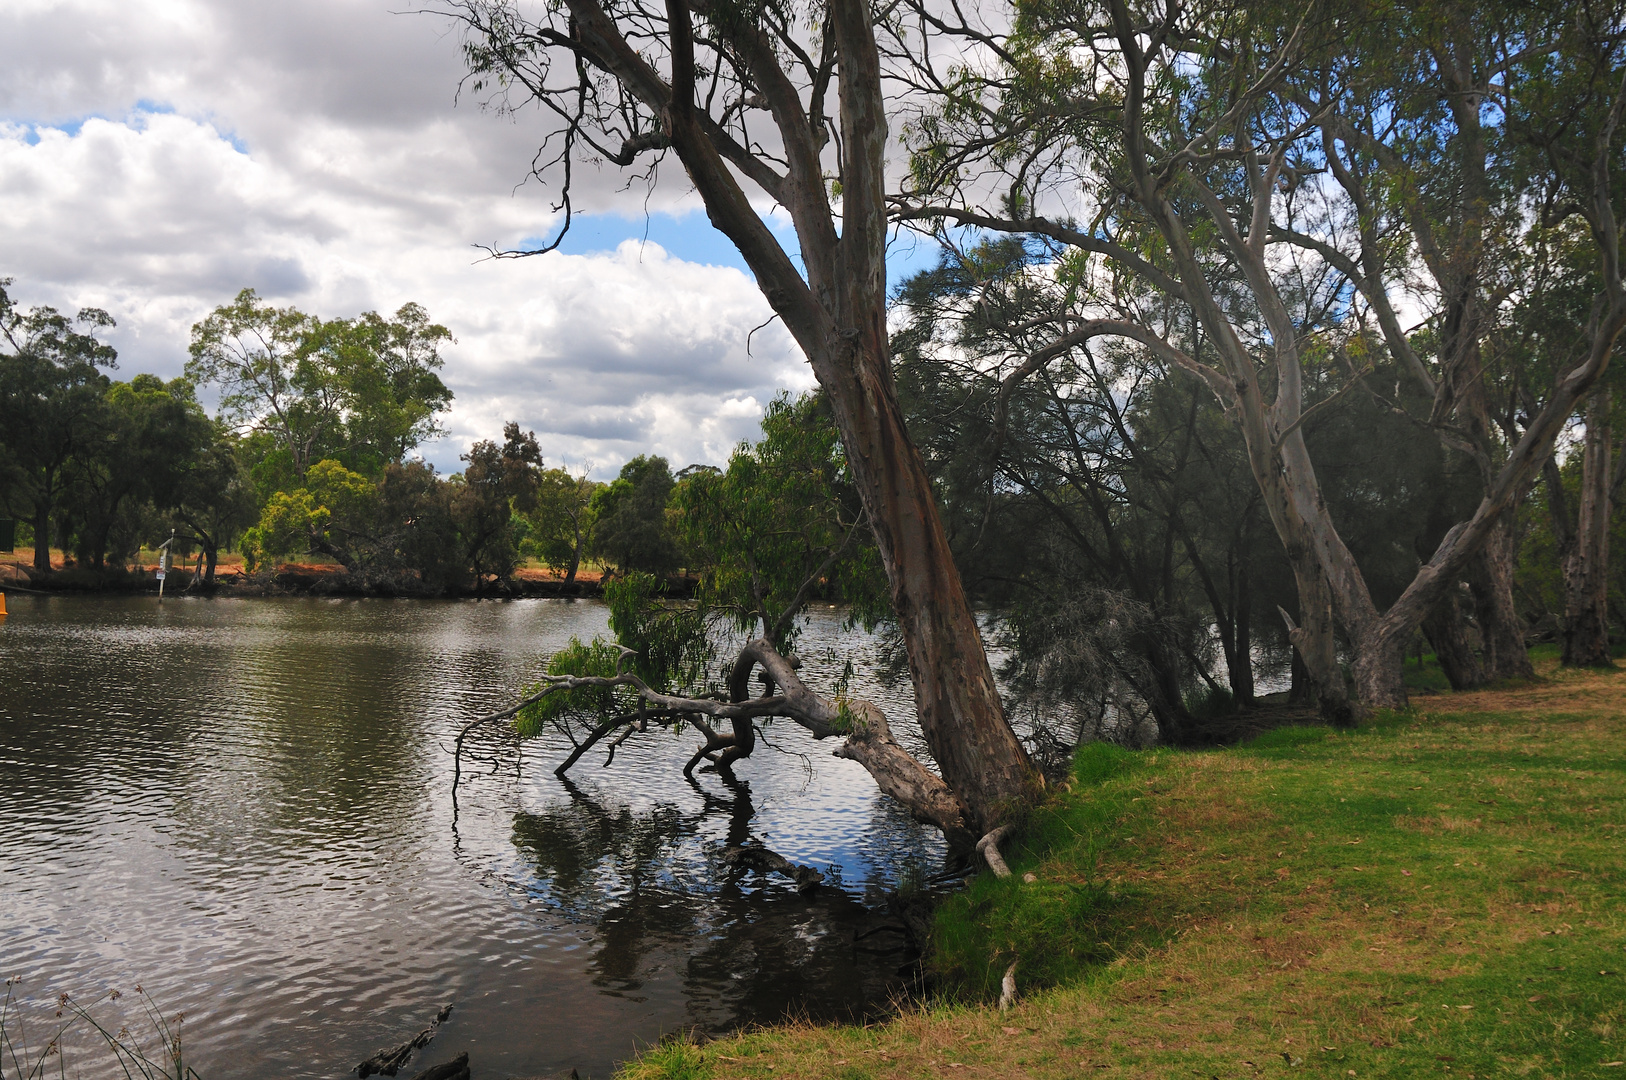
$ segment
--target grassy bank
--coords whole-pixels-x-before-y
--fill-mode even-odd
[[[1379,717],[1350,734],[1295,727],[1227,751],[1130,753],[1094,746],[1079,756],[1073,787],[1039,814],[1006,882],[986,875],[939,913],[937,961],[944,974],[985,1003],[1013,957],[1022,998],[1006,1015],[975,1000],[920,1009],[871,1029],[790,1026],[709,1044],[663,1046],[625,1068],[628,1079],[726,1077],[1244,1077],[1278,1075],[1345,1077],[1626,1077],[1626,918],[1621,831],[1626,821],[1626,673],[1562,673],[1544,657],[1539,681],[1525,688],[1419,697],[1412,713]]]

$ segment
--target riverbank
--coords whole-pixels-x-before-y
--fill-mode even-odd
[[[899,1077],[1218,1077],[1286,1075],[1345,1077],[1626,1075],[1626,922],[1620,830],[1626,827],[1626,672],[1561,672],[1550,650],[1537,650],[1538,680],[1526,687],[1417,698],[1413,711],[1376,717],[1351,733],[1289,727],[1225,751],[1132,753],[1092,746],[1077,761],[1073,787],[1041,810],[1025,846],[1009,852],[1012,879],[984,877],[938,912],[935,964],[968,1003],[941,1003],[872,1027],[784,1026],[697,1046],[676,1043],[655,1049],[622,1069],[622,1079],[818,1076],[860,1080]],[[1007,1014],[988,1004],[1013,957],[1020,998]]]
[[[350,573],[338,564],[290,563],[248,574],[240,559],[219,564],[213,582],[194,581],[194,571],[182,566],[172,567],[165,580],[164,596],[191,594],[245,597],[296,596],[436,598],[592,598],[602,596],[603,570],[582,570],[572,582],[541,568],[521,567],[506,581],[487,580],[481,588],[462,586],[429,588],[411,576],[386,576]],[[0,592],[127,595],[160,593],[155,564],[94,570],[54,560],[51,574],[38,573],[22,559],[0,560]],[[667,595],[683,598],[692,595],[698,579],[674,575],[667,579]]]

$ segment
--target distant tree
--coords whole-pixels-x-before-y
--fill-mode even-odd
[[[220,550],[255,523],[258,511],[253,483],[236,440],[222,423],[211,421],[207,435],[178,475],[168,493],[160,496],[157,503],[167,511],[176,529],[184,530],[190,541],[198,545],[204,557],[204,584],[214,582]]]
[[[517,564],[518,554],[513,525],[513,512],[528,513],[534,511],[543,461],[533,432],[522,433],[516,421],[504,425],[504,441],[500,444],[486,439],[476,443],[462,460],[467,463],[462,475],[452,479],[451,512],[458,534],[465,564],[473,574],[477,592],[483,591],[486,576],[507,580]]]
[[[49,573],[52,514],[69,481],[73,459],[95,435],[102,420],[109,381],[99,368],[115,366],[116,351],[95,336],[114,325],[113,319],[101,309],[85,308],[72,320],[49,307],[38,306],[25,313],[18,309],[6,291],[12,279],[0,279],[0,444],[4,444],[10,481],[2,493],[8,509],[32,522],[35,571]]]
[[[466,581],[469,571],[463,561],[452,503],[454,486],[436,476],[434,469],[421,461],[387,465],[378,484],[378,528],[381,557],[397,579],[415,574],[423,589],[438,592]]]
[[[153,516],[150,508],[172,505],[180,480],[215,434],[214,426],[196,399],[191,381],[180,377],[167,383],[152,374],[140,374],[127,383],[115,382],[108,388],[95,430],[75,454],[70,471],[74,481],[70,498],[77,524],[75,555],[80,565],[102,570],[111,543],[121,562],[139,546],[140,529],[128,527],[128,522]]]
[[[676,482],[664,457],[640,455],[625,463],[616,480],[595,493],[590,504],[594,520],[592,547],[596,555],[612,563],[622,572],[636,570],[658,575],[670,573],[678,568],[681,556],[667,518],[668,501]]]
[[[221,306],[193,328],[186,374],[199,384],[218,386],[220,417],[242,432],[263,434],[268,451],[296,483],[303,481],[307,469],[333,448],[341,422],[339,388],[307,360],[319,321],[293,307],[276,308],[261,301],[253,289],[243,289],[231,304]]]
[[[594,520],[592,505],[594,495],[602,486],[583,475],[575,475],[562,468],[546,469],[539,475],[535,509],[526,515],[527,537],[524,546],[527,552],[540,558],[552,569],[565,571],[565,584],[573,584],[592,535]]]
[[[331,458],[373,477],[440,430],[437,417],[448,408],[453,395],[436,373],[442,365],[438,346],[452,337],[445,327],[431,323],[422,307],[407,303],[389,321],[370,311],[354,319],[323,320],[291,308],[276,308],[260,300],[250,288],[194,326],[187,375],[199,383],[219,386],[221,418],[248,436],[249,447],[258,446],[257,477],[264,492],[298,485],[314,462]]]
[[[439,354],[440,344],[454,340],[447,327],[431,323],[424,308],[411,302],[400,308],[390,320],[370,311],[356,318],[321,322],[315,347],[330,355],[323,366],[342,385],[347,455],[358,470],[375,476],[388,463],[399,463],[416,447],[445,433],[437,417],[448,408],[454,396],[437,374],[444,364]]]
[[[273,493],[263,510],[258,524],[243,538],[244,553],[257,561],[263,555],[276,557],[305,552],[329,556],[353,573],[361,567],[375,530],[378,493],[373,481],[344,467],[340,462],[329,459],[316,463],[307,470],[306,483],[293,491]]]

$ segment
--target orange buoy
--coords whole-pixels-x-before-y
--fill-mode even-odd
[[[0,618],[4,618],[6,614],[5,596],[4,592],[0,592]]]

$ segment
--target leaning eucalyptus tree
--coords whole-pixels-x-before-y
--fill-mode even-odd
[[[905,428],[897,399],[888,338],[885,276],[887,105],[874,11],[865,0],[821,0],[802,9],[785,3],[720,0],[635,0],[614,4],[580,0],[524,8],[504,0],[461,0],[446,7],[464,26],[473,89],[504,109],[535,102],[556,121],[532,168],[561,178],[567,229],[571,178],[583,158],[645,176],[665,154],[676,154],[714,223],[739,249],[773,310],[803,351],[827,397],[890,584],[892,605],[906,645],[923,733],[966,827],[989,830],[1033,798],[1041,780],[1006,720],[982,642],[949,549],[924,463]],[[757,206],[783,206],[793,220],[802,270],[764,222]],[[747,656],[771,672],[781,689],[798,685],[776,650],[763,640]],[[833,704],[802,709],[809,719]]]
[[[1446,257],[1419,254],[1440,232],[1402,231],[1428,218],[1399,212],[1411,204],[1403,191],[1386,214],[1377,214],[1345,174],[1379,155],[1340,124],[1351,100],[1342,82],[1368,71],[1400,73],[1376,54],[1370,12],[1348,4],[1286,14],[1258,5],[1071,0],[1017,5],[1008,30],[946,17],[925,0],[909,0],[910,8],[977,50],[977,63],[916,64],[916,81],[938,95],[910,126],[914,168],[896,211],[912,221],[1037,235],[1066,247],[1091,268],[1076,308],[1053,324],[1051,341],[1006,376],[1012,387],[1094,337],[1124,337],[1204,381],[1242,429],[1253,474],[1297,580],[1300,611],[1289,632],[1317,687],[1322,711],[1336,721],[1352,718],[1334,646],[1337,626],[1350,642],[1356,692],[1370,706],[1402,705],[1401,646],[1496,536],[1578,404],[1604,371],[1626,317],[1612,176],[1626,87],[1621,84],[1620,11],[1463,8],[1433,62],[1474,62],[1469,83],[1494,86],[1505,139],[1548,140],[1543,189],[1554,211],[1585,220],[1599,275],[1583,350],[1561,366],[1544,402],[1498,445],[1474,396],[1484,391],[1476,341],[1485,329],[1481,249],[1493,233],[1476,187],[1468,194],[1476,219],[1455,221]],[[1471,516],[1453,525],[1396,601],[1381,612],[1329,512],[1305,440],[1305,426],[1343,395],[1307,409],[1304,388],[1309,373],[1342,369],[1346,391],[1374,392],[1368,358],[1384,348],[1416,371],[1434,403],[1426,421],[1445,437],[1467,425],[1459,449],[1483,457],[1484,493]],[[1427,327],[1448,342],[1429,365],[1392,312],[1416,257],[1435,268],[1441,302]],[[1376,129],[1379,142],[1451,137],[1460,109],[1433,123]],[[1203,333],[1204,352],[1188,351],[1163,303],[1147,303],[1148,291],[1179,304]],[[1402,18],[1403,52],[1433,40]],[[1471,174],[1475,156],[1466,151],[1441,173]],[[1391,168],[1382,182],[1403,188],[1408,176]]]

